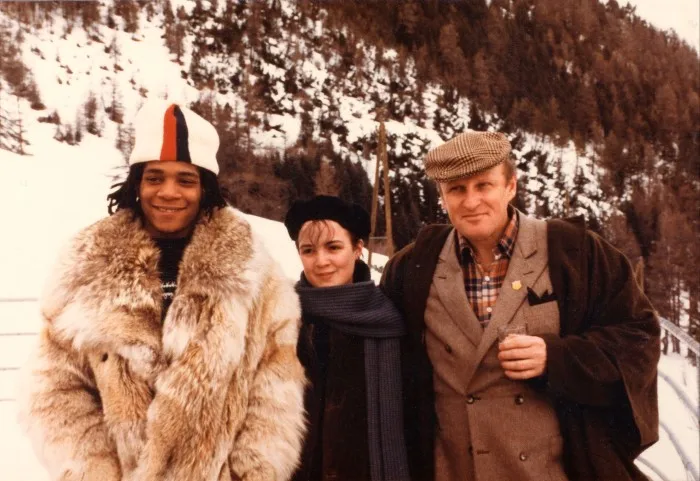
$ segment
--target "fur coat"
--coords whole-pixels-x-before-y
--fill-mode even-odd
[[[124,209],[80,232],[61,256],[41,301],[44,324],[38,348],[25,371],[20,417],[53,481],[288,481],[296,467],[305,430],[303,408],[304,372],[295,354],[299,324],[299,302],[292,285],[252,233],[249,224],[231,207],[200,218],[180,263],[177,292],[162,323],[162,291],[157,267],[159,252],[137,218]]]

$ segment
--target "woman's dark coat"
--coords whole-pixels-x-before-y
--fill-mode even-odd
[[[564,441],[564,461],[567,474],[572,481],[636,481],[646,479],[634,464],[634,458],[658,439],[658,407],[656,381],[659,352],[659,325],[653,309],[635,281],[633,271],[627,259],[609,244],[587,230],[581,222],[549,221],[548,226],[549,270],[560,311],[561,335],[543,336],[547,345],[547,379],[534,381],[540,389],[548,390],[558,415]],[[383,289],[405,315],[409,333],[402,352],[403,363],[404,413],[409,462],[413,481],[429,481],[434,479],[434,462],[435,416],[433,394],[432,368],[423,343],[425,326],[423,315],[438,256],[447,237],[452,230],[451,226],[430,226],[420,233],[416,242],[403,249],[387,264],[382,280]]]
[[[306,371],[308,385],[305,394],[305,408],[308,414],[308,432],[302,453],[301,465],[291,481],[368,481],[370,477],[368,447],[368,431],[365,368],[364,337],[346,334],[330,328],[322,322],[317,322],[302,314],[302,322],[297,349],[298,356]],[[365,263],[356,268],[354,281],[369,280],[369,271]]]
[[[304,323],[301,330],[298,346],[299,358],[305,368],[309,382],[305,396],[305,405],[309,418],[309,429],[302,453],[302,464],[292,481],[365,481],[370,479],[369,470],[366,397],[364,358],[364,341],[362,337],[345,334],[320,324],[316,325]]]

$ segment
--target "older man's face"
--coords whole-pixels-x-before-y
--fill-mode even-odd
[[[460,234],[466,238],[476,247],[490,248],[496,245],[508,221],[507,208],[510,201],[514,198],[516,191],[516,180],[514,176],[507,178],[502,163],[490,169],[475,175],[439,184],[443,204],[452,223]]]

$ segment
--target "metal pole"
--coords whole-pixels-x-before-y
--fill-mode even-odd
[[[672,481],[667,477],[665,476],[663,472],[662,472],[655,466],[649,461],[645,459],[642,457],[638,457],[636,461],[650,469],[653,472],[663,481]]]
[[[694,405],[684,390],[680,387],[677,384],[673,379],[664,373],[659,371],[658,376],[664,380],[675,392],[680,400],[688,409],[694,416],[697,424],[700,413],[700,407]]]
[[[700,475],[699,468],[695,466],[691,456],[686,452],[681,442],[671,430],[665,422],[659,420],[659,425],[666,433],[683,463],[683,465],[687,472],[694,481],[699,481]]]

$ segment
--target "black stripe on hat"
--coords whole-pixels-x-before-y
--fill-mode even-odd
[[[176,157],[177,161],[192,162],[189,150],[188,129],[184,114],[178,106],[175,106],[174,110],[174,114],[176,121]]]

